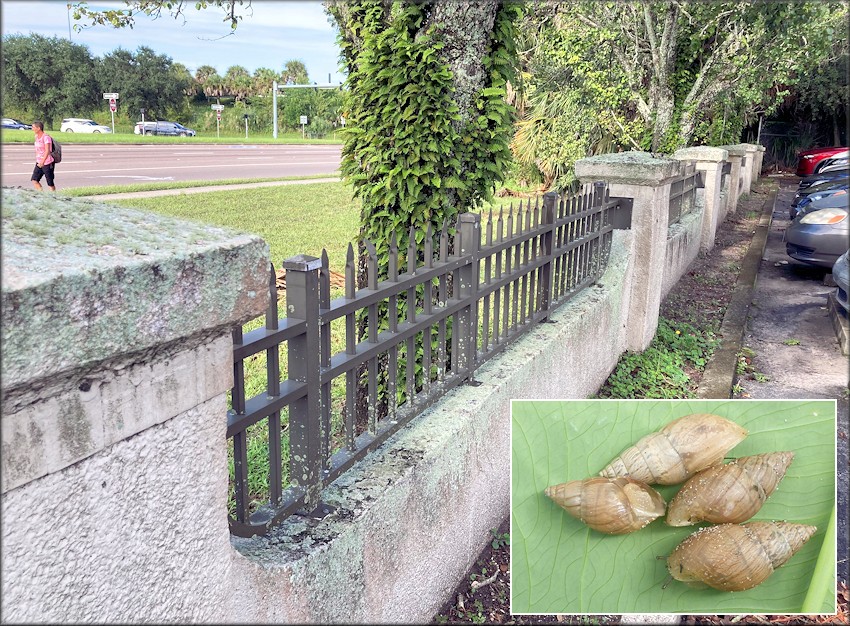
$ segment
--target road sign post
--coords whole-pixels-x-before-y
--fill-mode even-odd
[[[117,104],[116,102],[119,96],[119,93],[103,93],[103,99],[109,100],[111,116],[112,124],[112,131],[114,135],[115,129],[114,118],[114,114],[117,108]]]
[[[248,114],[244,114],[245,130],[245,135],[246,141],[248,138],[248,120],[249,116]]]
[[[302,139],[306,138],[305,137],[305,127],[308,122],[308,117],[305,115],[301,115],[300,118],[300,123],[302,126]]]
[[[220,127],[221,113],[224,108],[224,105],[218,104],[211,105],[211,109],[216,111],[217,123],[217,139],[220,135]]]

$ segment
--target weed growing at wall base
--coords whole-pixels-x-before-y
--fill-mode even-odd
[[[655,338],[643,353],[627,352],[621,357],[615,369],[595,397],[602,398],[687,398],[695,396],[692,379],[688,372],[701,372],[712,355],[718,343],[713,333],[699,330],[686,323],[674,323],[661,316]]]

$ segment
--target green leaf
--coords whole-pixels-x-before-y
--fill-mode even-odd
[[[512,414],[511,609],[514,613],[584,613],[775,614],[799,613],[807,596],[807,612],[835,613],[835,539],[825,540],[835,504],[835,401],[623,400],[566,402],[514,401]],[[726,456],[737,457],[779,450],[792,450],[796,457],[778,487],[753,520],[780,520],[815,525],[819,530],[793,557],[756,588],[734,594],[710,589],[695,589],[675,580],[662,590],[667,574],[666,563],[655,556],[666,556],[697,527],[672,528],[659,519],[639,531],[627,535],[611,536],[592,530],[553,503],[542,491],[548,486],[595,475],[621,451],[679,416],[702,412],[719,414],[749,429],[749,435]],[[668,503],[681,486],[654,486]]]

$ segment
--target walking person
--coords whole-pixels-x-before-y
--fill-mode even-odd
[[[35,135],[35,139],[34,143],[36,155],[36,162],[31,179],[36,190],[42,190],[41,179],[45,177],[48,188],[52,191],[56,191],[54,179],[54,160],[51,154],[53,147],[53,141],[51,137],[44,132],[44,127],[43,122],[39,120],[35,120],[32,124],[32,129]]]

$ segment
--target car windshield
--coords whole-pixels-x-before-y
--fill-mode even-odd
[[[91,120],[88,120],[82,123],[89,125],[94,125],[94,126],[98,125],[95,121]]]
[[[174,123],[174,126],[181,129],[185,129],[185,127],[179,123]]]

